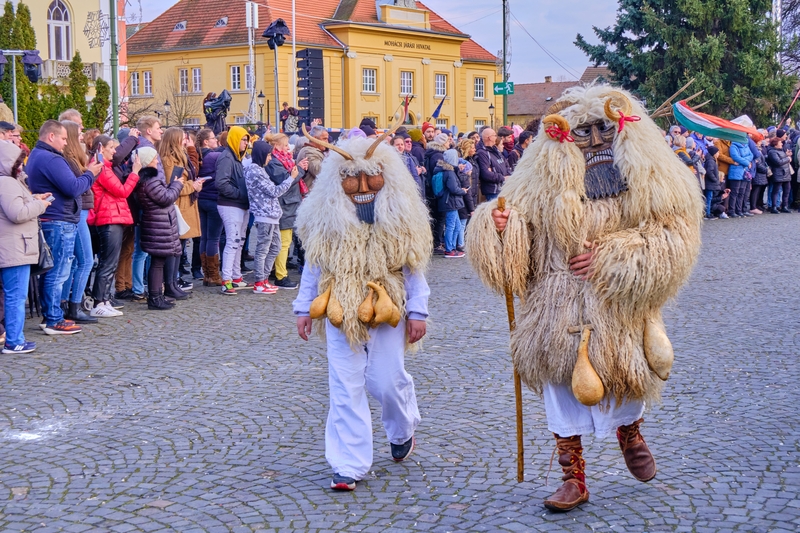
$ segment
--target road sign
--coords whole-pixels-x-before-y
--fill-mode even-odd
[[[494,95],[514,95],[514,82],[499,82],[493,84],[493,91]]]

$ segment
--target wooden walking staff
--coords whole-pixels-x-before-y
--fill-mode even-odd
[[[516,410],[517,448],[517,482],[523,482],[524,478],[524,455],[523,432],[522,397],[521,378],[516,366],[512,360],[515,392]],[[510,333],[514,331],[516,327],[515,319],[514,298],[511,286],[505,285],[505,295]],[[500,212],[504,212],[506,207],[505,197],[498,197],[497,208]]]

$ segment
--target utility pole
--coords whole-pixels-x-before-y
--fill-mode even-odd
[[[503,20],[503,39],[502,70],[502,75],[504,84],[508,81],[507,64],[508,25],[508,0],[502,0]],[[507,121],[507,110],[508,98],[507,91],[504,91],[503,96],[503,121],[502,125],[506,125]]]
[[[111,74],[111,101],[113,128],[113,136],[116,137],[119,129],[119,105],[118,82],[118,57],[117,34],[117,19],[116,0],[109,0],[110,6],[110,52]]]

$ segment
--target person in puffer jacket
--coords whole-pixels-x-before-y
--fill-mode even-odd
[[[445,150],[443,157],[436,165],[435,174],[441,173],[443,189],[441,195],[437,197],[437,206],[438,212],[443,214],[445,223],[444,237],[446,258],[457,258],[464,257],[464,253],[456,250],[458,236],[460,225],[458,210],[464,207],[463,197],[467,194],[467,189],[463,188],[457,174],[458,168],[458,152],[454,149]]]
[[[154,148],[140,146],[138,150],[140,161],[143,167],[139,174],[140,182],[136,192],[137,198],[142,209],[142,215],[140,223],[141,235],[141,249],[151,255],[151,264],[148,274],[148,309],[157,310],[171,309],[175,305],[165,299],[163,291],[164,280],[175,280],[177,263],[166,260],[170,257],[179,257],[181,253],[176,206],[173,205],[179,196],[184,184],[184,177],[177,178],[167,185],[163,175],[158,172],[158,155]]]
[[[288,177],[278,185],[274,184],[264,167],[271,161],[272,147],[265,141],[255,141],[252,147],[252,164],[245,168],[245,176],[251,212],[255,216],[254,226],[257,238],[254,267],[255,273],[255,281],[253,292],[257,294],[271,294],[277,292],[278,288],[268,282],[268,278],[281,248],[280,220],[283,213],[279,200],[298,180],[299,171],[296,166]]]

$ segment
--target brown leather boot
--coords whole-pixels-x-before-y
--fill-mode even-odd
[[[206,254],[200,253],[201,270],[203,274],[203,286],[208,286],[207,279],[207,269],[208,271],[207,262],[207,258]]]
[[[643,422],[643,418],[640,419],[627,426],[623,425],[617,429],[617,436],[624,458],[627,467],[632,475],[638,480],[644,482],[651,480],[656,476],[657,469],[655,460],[642,436],[639,431],[639,425]]]
[[[218,254],[213,256],[209,255],[206,256],[206,268],[204,268],[204,286],[223,286],[223,280],[221,279],[219,267],[220,267],[220,258]]]
[[[557,441],[558,460],[564,474],[562,478],[564,484],[549,498],[544,501],[544,506],[551,511],[566,512],[589,500],[589,494],[585,482],[585,462],[582,456],[581,435],[563,438],[554,433]]]

